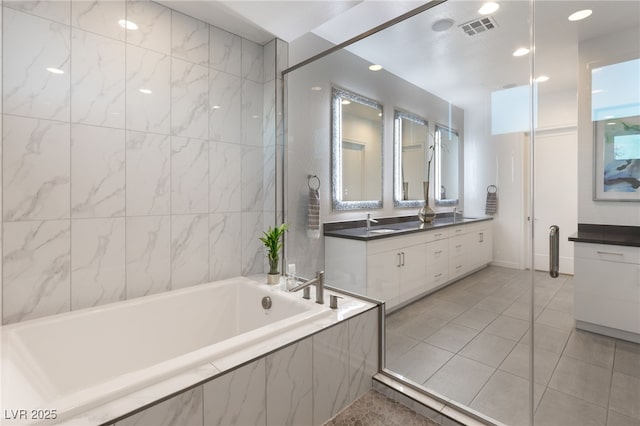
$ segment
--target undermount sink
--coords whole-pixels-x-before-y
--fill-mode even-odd
[[[368,231],[371,234],[386,234],[396,232],[396,230],[395,229],[383,228],[379,228],[377,229],[372,229]]]

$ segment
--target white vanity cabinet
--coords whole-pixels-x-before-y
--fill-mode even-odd
[[[577,242],[575,246],[575,286],[574,313],[577,327],[611,336],[640,342],[640,247],[632,247],[603,244],[583,243]]]
[[[377,299],[385,300],[390,306],[394,306],[401,302],[412,298],[424,292],[424,287],[426,248],[423,235],[415,234],[404,237],[399,237],[376,240],[367,243],[366,288],[366,294]]]
[[[329,236],[325,236],[325,276],[327,284],[385,301],[387,310],[391,310],[450,282],[489,263],[492,255],[491,240],[491,222],[483,221],[451,227],[437,228],[432,230],[369,240],[358,240]]]

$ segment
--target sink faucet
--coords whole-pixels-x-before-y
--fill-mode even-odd
[[[316,303],[320,304],[324,304],[323,292],[324,288],[324,271],[318,271],[315,278],[306,281],[294,287],[289,290],[291,292],[296,292],[300,290],[304,289],[303,298],[308,299],[310,298],[310,286],[315,284],[316,292]]]
[[[455,207],[453,209],[453,219],[454,223],[455,223],[457,216],[457,214],[460,214],[462,217],[463,211],[459,210],[461,211],[456,210],[459,208]]]
[[[371,223],[377,223],[379,222],[371,217],[371,213],[367,213],[366,224],[366,229],[368,232],[371,228]]]

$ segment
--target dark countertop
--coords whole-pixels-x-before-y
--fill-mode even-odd
[[[493,217],[466,218],[458,216],[454,222],[452,214],[445,214],[438,217],[430,224],[424,224],[417,220],[416,216],[389,218],[375,218],[379,222],[372,224],[371,231],[378,229],[391,229],[395,231],[393,232],[378,234],[366,231],[366,220],[356,221],[332,223],[328,223],[324,224],[324,235],[326,236],[366,241],[388,238],[415,233],[472,223],[493,220]]]
[[[573,234],[568,237],[569,241],[585,243],[589,243],[613,245],[640,247],[640,227],[628,226],[607,225],[589,224],[578,224],[578,232]]]

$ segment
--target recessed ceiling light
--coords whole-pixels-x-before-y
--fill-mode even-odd
[[[314,86],[310,88],[312,89],[310,90],[315,91],[320,91],[323,89],[319,86]]]
[[[498,10],[500,6],[498,3],[494,2],[487,2],[482,5],[482,6],[478,11],[479,14],[483,15],[487,15],[493,13]]]
[[[607,125],[614,125],[617,123],[615,122],[608,122]]]
[[[512,55],[515,57],[518,57],[527,55],[530,51],[528,48],[520,47],[514,51]]]
[[[578,21],[584,19],[592,15],[592,10],[588,9],[584,9],[573,13],[568,18],[569,21]]]
[[[382,115],[381,111],[379,114],[378,112],[378,116],[381,117]]]
[[[609,115],[604,117],[606,119],[611,119],[616,117],[613,115]]]
[[[46,68],[47,71],[54,74],[64,74],[64,71],[60,69],[52,67],[50,67]]]
[[[140,91],[140,92],[144,94],[151,94],[153,90],[142,88],[138,90]]]
[[[542,83],[540,82],[545,82],[549,80],[549,77],[545,75],[541,75],[535,79],[535,82]]]
[[[219,109],[222,107],[218,105],[213,105],[211,108],[215,110],[218,109]]]
[[[369,66],[369,70],[374,71],[378,71],[382,69],[383,67],[381,65],[377,64],[374,64]]]
[[[592,94],[595,94],[604,92],[604,90],[600,89],[595,89],[597,90],[592,90]]]
[[[452,27],[454,23],[455,22],[451,19],[446,18],[448,19],[441,19],[434,22],[431,27],[434,32],[441,32],[446,31]]]
[[[118,21],[118,23],[121,27],[126,29],[129,30],[136,30],[139,28],[138,25],[131,21],[125,20],[126,19],[122,19]]]
[[[341,101],[341,104],[344,105],[349,105],[351,102],[348,100],[345,99]]]
[[[257,119],[260,117],[257,115],[252,115],[251,118],[253,119]]]

